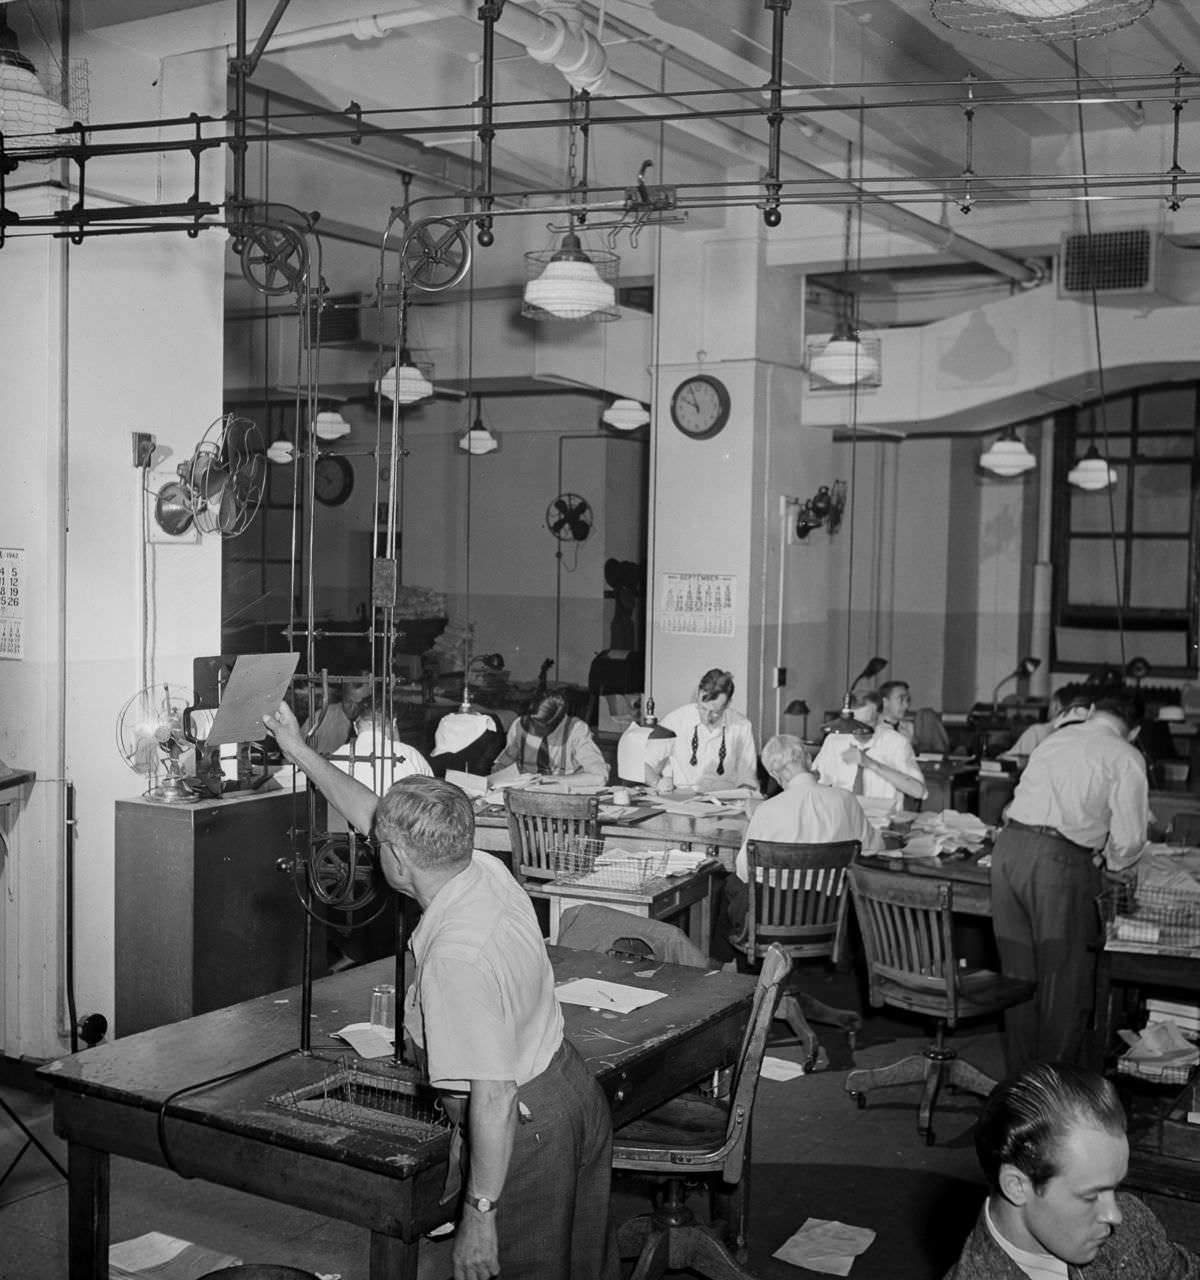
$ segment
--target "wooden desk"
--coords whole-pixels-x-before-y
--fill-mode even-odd
[[[977,865],[980,854],[964,858],[956,855],[943,858],[889,858],[885,855],[880,856],[860,857],[862,864],[869,867],[880,867],[914,876],[950,880],[953,885],[953,909],[955,913],[975,917],[990,917],[990,869]]]
[[[743,814],[699,817],[658,812],[639,818],[637,812],[631,812],[631,820],[620,822],[601,822],[601,834],[605,839],[615,843],[637,845],[654,844],[664,848],[673,847],[691,848],[697,845],[712,850],[740,848],[745,835],[747,820]],[[489,809],[476,817],[476,848],[492,852],[511,852],[507,822],[502,810]]]
[[[349,1050],[330,1033],[366,1016],[372,984],[390,978],[395,968],[389,959],[321,979],[313,985],[313,1055],[296,1053],[299,987],[123,1038],[47,1065],[39,1073],[53,1089],[55,1130],[69,1145],[69,1280],[108,1280],[109,1160],[113,1154],[160,1166],[167,1165],[158,1134],[159,1112],[165,1111],[164,1132],[171,1163],[178,1172],[354,1223],[371,1231],[370,1280],[416,1280],[420,1236],[449,1217],[440,1204],[449,1136],[418,1143],[403,1135],[340,1125],[268,1104],[268,1098],[321,1080]],[[752,1001],[753,978],[664,964],[640,979],[631,965],[601,954],[550,948],[558,981],[591,975],[666,992],[669,998],[625,1015],[600,1014],[577,1006],[563,1006],[568,1035],[592,1068],[611,1103],[615,1124],[624,1123],[734,1060]],[[236,1079],[188,1093],[180,1091],[245,1068]]]
[[[707,956],[711,934],[714,873],[720,864],[713,860],[684,875],[651,880],[636,890],[579,883],[543,882],[537,888],[550,902],[550,942],[557,942],[562,912],[573,906],[589,903],[602,904],[635,916],[671,921],[684,917],[682,926],[692,942]]]

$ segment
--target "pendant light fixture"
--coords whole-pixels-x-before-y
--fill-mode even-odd
[[[641,402],[631,399],[617,399],[601,415],[602,423],[622,431],[632,431],[650,423],[650,414]]]
[[[483,423],[481,415],[481,399],[477,396],[475,417],[469,430],[462,435],[457,443],[459,449],[474,455],[482,455],[494,452],[499,448],[499,442]]]
[[[1101,491],[1115,484],[1118,477],[1115,469],[1100,455],[1094,441],[1084,455],[1067,474],[1068,483],[1074,487],[1089,491]]]
[[[313,426],[314,433],[321,441],[333,441],[343,438],[351,433],[351,425],[338,410],[323,410],[317,413]]]
[[[401,297],[401,322],[394,359],[385,372],[375,380],[375,389],[379,394],[395,403],[406,405],[430,398],[434,395],[433,376],[433,365],[427,362],[417,363],[413,359],[407,343],[408,309],[408,298],[406,288]]]
[[[1024,474],[1036,467],[1036,458],[1018,437],[1015,428],[1010,426],[979,458],[979,467],[995,475],[1007,478]]]
[[[537,320],[604,322],[619,319],[615,283],[618,275],[619,255],[609,250],[585,248],[581,235],[586,215],[580,213],[555,247],[525,254],[527,277],[523,295],[522,316]],[[587,196],[588,127],[587,110],[590,97],[585,90],[571,95],[568,152],[568,191],[585,203]],[[580,139],[583,143],[582,169],[577,181],[576,157]]]
[[[931,13],[938,22],[951,29],[990,38],[1045,41],[1070,40],[1106,34],[1138,21],[1153,7],[1154,0],[931,0]]]
[[[72,115],[65,106],[49,94],[33,62],[21,51],[17,35],[7,23],[7,5],[0,5],[0,132],[4,133],[8,147],[50,145],[58,141],[53,131],[71,124]]]
[[[828,340],[812,339],[807,341],[806,366],[813,388],[878,387],[881,383],[881,365],[882,345],[877,335],[863,335],[859,329],[857,298],[853,285],[856,272],[852,270],[851,251],[854,211],[854,205],[848,204],[845,212],[843,259],[840,296],[837,303],[838,312],[833,335]],[[847,144],[847,177],[852,173],[852,144]],[[861,207],[859,215],[861,229]]]

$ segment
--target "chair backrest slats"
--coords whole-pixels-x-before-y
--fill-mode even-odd
[[[522,883],[554,879],[558,870],[555,856],[572,838],[599,838],[598,801],[597,796],[579,796],[557,793],[540,794],[511,788],[505,791],[505,802],[512,854],[513,871]]]
[[[952,931],[953,886],[950,881],[867,867],[860,865],[849,868],[850,885],[866,952],[872,1006],[879,1007],[884,1003],[883,990],[886,983],[893,998],[899,985],[910,997],[910,1007],[944,1019],[953,1027],[958,1015],[958,970]]]
[[[752,840],[747,843],[747,862],[750,888],[746,929],[746,953],[752,958],[761,958],[772,943],[780,943],[795,958],[829,957],[835,954],[845,910],[847,894],[846,869],[861,847],[858,841],[819,843],[792,843]]]

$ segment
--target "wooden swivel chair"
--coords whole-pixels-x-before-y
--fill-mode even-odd
[[[780,945],[768,947],[755,990],[753,1006],[734,1069],[729,1096],[722,1100],[684,1093],[614,1133],[613,1169],[634,1172],[665,1183],[665,1192],[655,1212],[631,1219],[618,1228],[620,1256],[639,1256],[630,1280],[644,1280],[684,1268],[715,1280],[753,1280],[741,1264],[747,1253],[751,1117],[768,1032],[782,984],[791,967],[791,959]],[[710,1196],[710,1223],[700,1224],[684,1201],[688,1181],[706,1181]]]
[[[952,927],[953,886],[951,881],[853,865],[848,873],[865,949],[871,1006],[878,1008],[887,1005],[927,1015],[936,1022],[936,1037],[923,1053],[880,1068],[852,1070],[846,1077],[845,1089],[861,1108],[870,1089],[924,1081],[918,1116],[918,1132],[930,1146],[936,1140],[932,1128],[933,1111],[943,1083],[986,1097],[997,1082],[964,1060],[944,1040],[960,1019],[992,1015],[1032,997],[1036,984],[983,969],[960,968],[954,949]]]
[[[513,872],[528,891],[536,895],[538,883],[554,879],[558,872],[554,854],[574,838],[599,838],[598,797],[555,793],[539,793],[509,787],[505,793],[505,805],[511,845]]]
[[[794,960],[839,959],[843,946],[848,897],[846,870],[861,848],[860,842],[792,843],[752,840],[747,842],[748,906],[744,933],[730,940],[752,965],[760,962],[772,944],[782,945]],[[857,1011],[835,1009],[796,988],[796,971],[781,996],[777,1012],[803,1046],[810,1069],[815,1066],[820,1047],[808,1021],[835,1026],[845,1031],[852,1051],[863,1020]]]

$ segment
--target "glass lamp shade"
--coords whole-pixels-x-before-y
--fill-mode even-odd
[[[634,430],[649,423],[650,415],[647,409],[638,401],[630,399],[618,399],[602,413],[602,421],[607,425],[619,430],[628,431]]]
[[[807,364],[809,374],[815,385],[839,387],[857,386],[879,386],[881,382],[881,346],[878,338],[851,333],[837,333],[827,341],[810,343]]]
[[[267,450],[267,457],[273,464],[286,465],[294,462],[295,452],[295,446],[291,441],[279,440],[271,444]]]
[[[991,38],[1052,41],[1082,38],[1106,34],[1133,23],[1149,12],[1155,0],[931,0],[930,6],[933,17],[943,25],[952,29]]]
[[[979,458],[979,464],[982,469],[998,476],[1011,477],[1025,473],[1036,466],[1036,458],[1013,433],[995,441]]]
[[[376,381],[375,390],[386,398],[400,404],[410,404],[434,396],[434,387],[432,381],[433,366],[429,364],[417,364],[406,349],[401,349],[397,363],[392,364]]]
[[[1101,491],[1116,483],[1118,473],[1107,461],[1100,456],[1094,444],[1067,474],[1068,483],[1075,487],[1088,491]]]
[[[327,410],[318,412],[312,427],[319,440],[330,441],[340,439],[351,433],[351,426],[337,410]]]
[[[615,286],[619,256],[609,251],[585,251],[577,234],[570,232],[564,235],[558,250],[535,251],[525,254],[528,276],[523,295],[522,315],[532,319],[576,321],[609,321],[619,318]]]
[[[71,124],[71,116],[66,107],[47,95],[31,64],[19,51],[0,45],[0,132],[4,132],[7,147],[52,145],[60,141],[52,131]]]
[[[482,455],[496,451],[499,447],[499,442],[479,420],[458,440],[458,449],[474,455]]]

